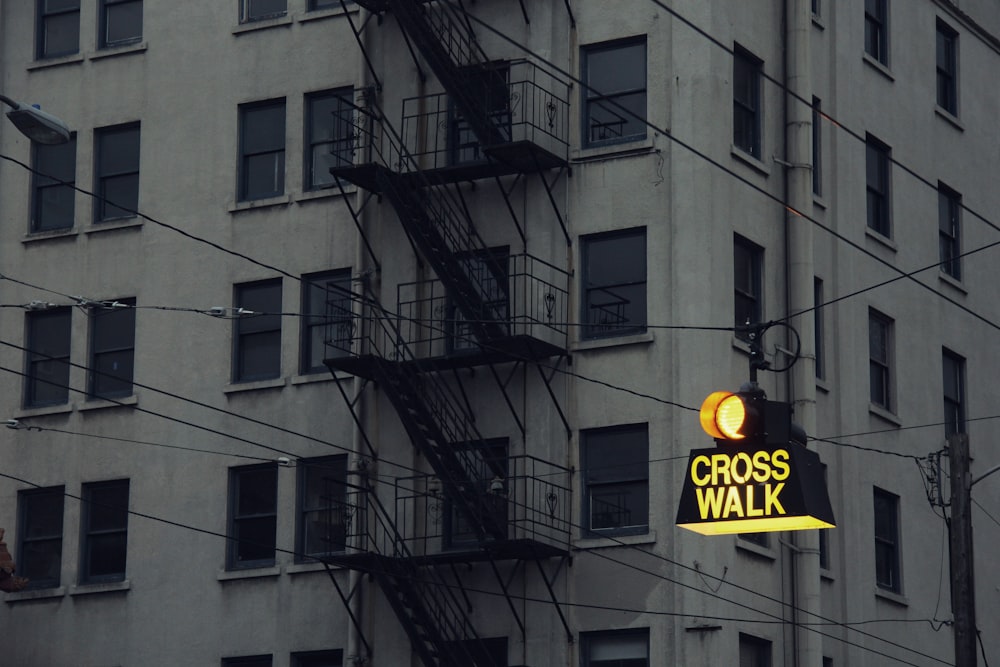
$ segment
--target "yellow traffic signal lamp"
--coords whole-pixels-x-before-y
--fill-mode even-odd
[[[744,442],[748,443],[765,436],[765,399],[763,393],[759,391],[743,391],[736,393],[725,391],[717,391],[710,394],[703,403],[700,410],[700,419],[702,427],[707,433],[718,441]]]

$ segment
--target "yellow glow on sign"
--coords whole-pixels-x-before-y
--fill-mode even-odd
[[[835,524],[807,515],[786,516],[740,519],[715,522],[708,522],[677,524],[678,526],[703,535],[714,535],[815,529],[834,528]]]
[[[700,419],[703,429],[714,438],[739,440],[745,437],[740,431],[744,424],[746,417],[746,408],[741,397],[731,392],[723,391],[717,391],[709,395],[702,404],[700,411]]]

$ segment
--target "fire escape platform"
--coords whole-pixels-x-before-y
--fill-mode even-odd
[[[432,566],[481,562],[519,560],[534,560],[569,557],[570,551],[536,540],[525,538],[481,543],[467,549],[452,549],[430,554],[408,556],[405,560],[419,566]],[[364,572],[380,572],[383,567],[382,562],[393,558],[377,553],[368,551],[324,556],[322,560],[333,565]]]
[[[487,348],[466,349],[444,356],[422,358],[393,363],[412,367],[418,372],[433,372],[511,362],[536,361],[548,358],[567,355],[566,350],[550,343],[528,335],[515,335],[490,339]],[[324,364],[332,371],[339,371],[371,380],[378,380],[378,365],[386,363],[386,358],[377,354],[363,354],[335,357],[324,360]]]

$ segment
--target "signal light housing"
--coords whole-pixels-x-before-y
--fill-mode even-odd
[[[761,392],[740,392],[716,391],[709,395],[702,404],[700,412],[700,420],[704,431],[718,441],[729,442],[752,442],[766,435],[764,419],[766,402]]]

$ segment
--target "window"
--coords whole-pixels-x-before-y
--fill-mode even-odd
[[[68,403],[69,387],[71,330],[71,311],[68,306],[39,312],[30,312],[26,314],[26,371],[24,405],[27,408]]]
[[[757,533],[739,533],[738,535],[739,539],[756,545],[765,549],[769,549],[771,545],[770,542],[769,533],[763,532]]]
[[[345,550],[351,512],[347,504],[346,475],[347,457],[342,455],[307,459],[300,459],[298,469],[299,507],[298,541],[296,549],[297,557],[320,557]]]
[[[738,235],[734,235],[734,322],[737,328],[737,337],[745,339],[748,334],[744,331],[739,331],[740,327],[761,322],[763,315],[762,292],[763,248]]]
[[[237,285],[235,289],[235,304],[241,313],[234,321],[234,343],[233,382],[244,382],[277,378],[280,374],[281,340],[281,279],[275,279]]]
[[[876,584],[880,588],[899,593],[901,589],[901,584],[898,513],[899,509],[899,497],[881,489],[874,488],[874,522],[875,544]]]
[[[82,490],[82,531],[80,583],[92,583],[125,580],[128,522],[129,480],[84,484]]]
[[[308,11],[312,11],[337,7],[340,7],[340,0],[309,0],[308,7]]]
[[[75,192],[73,188],[75,184],[76,134],[72,133],[69,143],[50,145],[33,142],[33,167],[36,172],[32,177],[32,217],[30,227],[30,232],[40,232],[72,228],[74,224]]]
[[[825,379],[824,327],[823,306],[824,305],[823,282],[820,278],[814,276],[814,326],[815,338],[814,342],[815,364],[815,374],[817,379]]]
[[[822,116],[820,112],[820,100],[814,96],[812,99],[812,188],[814,195],[819,196],[822,194]]]
[[[351,137],[353,130],[353,89],[348,88],[307,95],[306,100],[306,134],[305,143],[306,149],[305,190],[315,190],[333,187],[336,179],[330,174],[330,166],[352,164],[353,158]]]
[[[42,59],[79,53],[80,11],[80,0],[37,0],[37,19],[36,58]]]
[[[102,48],[116,47],[137,42],[142,39],[142,15],[143,9],[142,0],[101,0],[100,36],[99,41]]]
[[[883,65],[888,65],[888,0],[865,0],[865,52],[872,58]]]
[[[646,228],[636,228],[628,230],[584,237],[582,247],[583,280],[582,313],[584,338],[596,338],[638,333],[646,331]]]
[[[943,386],[945,434],[946,438],[956,434],[965,432],[965,359],[946,349],[942,353],[943,363]]]
[[[241,23],[253,22],[276,17],[284,16],[287,11],[287,0],[241,0],[241,15],[240,19]]]
[[[958,115],[957,97],[958,35],[955,31],[943,22],[938,21],[936,25],[936,67],[937,105],[941,108],[954,116]]]
[[[480,524],[471,523],[451,497],[446,497],[444,505],[444,547],[449,548],[474,548],[479,542],[483,532],[481,528],[488,521],[495,525],[506,526],[508,518],[507,507],[507,487],[504,481],[509,475],[507,437],[452,444],[460,459],[469,460],[467,467],[475,471],[469,475],[476,491],[484,499]]]
[[[350,351],[353,334],[352,299],[350,294],[351,282],[351,273],[349,269],[303,276],[302,299],[302,331],[300,373],[305,374],[329,372],[323,363],[324,359],[347,355]]]
[[[64,496],[64,486],[27,490],[18,492],[18,541],[16,562],[18,575],[28,579],[27,589],[50,588],[60,586]]]
[[[238,569],[270,566],[274,564],[276,539],[277,499],[277,468],[276,463],[230,468],[230,487],[227,565],[228,569]]]
[[[235,657],[223,658],[221,663],[222,667],[272,667],[272,655],[259,655],[257,656]]]
[[[646,138],[646,40],[644,36],[640,38],[588,46],[582,49],[583,81],[583,143],[585,147],[591,147],[640,140]]]
[[[292,667],[342,667],[343,661],[343,650],[330,650],[292,653]]]
[[[830,570],[830,529],[818,529],[819,555],[819,564],[821,569],[826,570]],[[828,469],[826,464],[821,464],[824,483],[828,484]]]
[[[455,664],[466,664],[478,667],[507,667],[508,663],[507,637],[498,637],[494,638],[481,638],[477,639],[452,641],[447,642],[454,654]]]
[[[890,201],[889,178],[890,150],[887,146],[868,134],[866,141],[866,178],[867,200],[867,224],[869,228],[887,238],[891,237],[890,220]]]
[[[739,46],[734,46],[733,94],[733,142],[737,148],[758,159],[761,159],[761,122],[762,118],[761,99],[761,82],[763,67],[763,62]]]
[[[581,633],[581,667],[649,667],[649,630],[645,629],[592,632]]]
[[[132,394],[132,386],[134,365],[135,317],[135,299],[127,299],[113,302],[111,306],[95,306],[90,309],[90,335],[89,392],[90,396],[100,398],[128,396]]]
[[[285,149],[285,99],[242,105],[239,108],[240,123],[239,201],[247,201],[283,195],[284,191]]]
[[[811,0],[811,12],[813,16],[820,16],[821,12],[821,0]]]
[[[497,144],[509,142],[511,137],[511,92],[509,83],[510,67],[506,62],[494,62],[485,67],[477,66],[465,68],[462,73],[467,94],[480,102],[488,120],[491,133],[487,140],[488,144]],[[483,161],[488,158],[481,150],[480,140],[473,127],[463,115],[451,97],[449,103],[450,122],[448,139],[449,143],[449,160],[451,164],[464,164]]]
[[[140,156],[140,128],[138,124],[125,125],[100,129],[95,132],[95,188],[99,197],[95,200],[95,222],[99,222],[135,216],[138,208]]]
[[[771,642],[763,639],[742,633],[739,634],[739,663],[740,667],[771,667]]]
[[[872,404],[891,411],[893,403],[892,368],[892,343],[893,325],[892,320],[874,310],[869,310],[870,394],[870,400]]]
[[[480,311],[472,314],[472,320],[479,322],[493,322],[498,324],[498,335],[508,332],[510,294],[509,275],[509,247],[504,246],[481,251],[459,253],[454,255],[464,274],[476,288],[469,305]],[[471,325],[455,300],[453,293],[448,292],[444,327],[447,334],[448,353],[479,351],[475,327]]]
[[[939,183],[938,189],[940,269],[945,274],[957,280],[961,280],[962,275],[961,266],[960,222],[961,208],[961,196],[956,192]]]
[[[646,423],[583,431],[581,440],[584,492],[584,528],[591,531],[609,534],[638,534],[648,532],[648,431]]]

